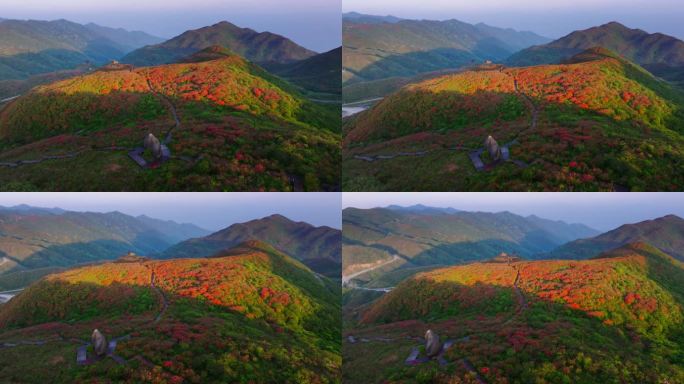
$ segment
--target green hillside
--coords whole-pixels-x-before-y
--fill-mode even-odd
[[[51,276],[32,286],[0,308],[0,341],[4,344],[0,374],[1,381],[72,383],[102,380],[117,382],[212,383],[236,382],[338,383],[341,368],[339,310],[339,291],[330,280],[316,276],[301,264],[265,244],[249,243],[234,250],[225,257],[107,264],[77,269]],[[83,340],[88,340],[95,327],[110,339],[117,338],[118,342],[112,356],[76,365],[76,353]],[[38,344],[23,343],[29,341],[43,341]],[[89,347],[88,356],[94,356]]]
[[[682,342],[684,318],[684,265],[646,243],[633,243],[593,260],[516,262],[511,264],[472,264],[435,270],[417,275],[407,280],[355,316],[346,317],[343,382],[386,383],[595,383],[678,382],[684,379]],[[442,357],[444,365],[434,361],[409,365],[403,363],[428,328],[454,343]]]
[[[339,190],[339,108],[333,105],[320,105],[309,101],[290,84],[235,54],[214,60],[133,69],[105,70],[36,88],[30,93],[8,104],[0,113],[0,179],[7,180],[2,190],[197,190],[219,191],[244,190]],[[161,140],[168,139],[171,159],[157,169],[143,169],[128,157],[128,152],[140,145],[149,132]],[[14,167],[18,161],[43,159]]]
[[[409,85],[381,101],[372,108],[344,121],[343,170],[345,190],[409,190],[546,191],[679,190],[684,183],[678,165],[684,161],[684,95],[670,85],[654,77],[642,68],[604,49],[596,48],[577,55],[563,64],[516,68],[483,67],[461,73],[443,76]],[[477,171],[468,155],[478,149],[490,134],[502,145],[509,144],[511,161]]]

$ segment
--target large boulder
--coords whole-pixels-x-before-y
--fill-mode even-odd
[[[149,133],[144,140],[144,147],[146,150],[150,150],[155,160],[158,160],[162,158],[162,147],[160,141],[153,134]]]
[[[488,136],[486,140],[485,141],[484,145],[490,156],[494,161],[498,161],[502,158],[502,154],[501,149],[498,144],[496,140],[491,136]]]
[[[98,329],[95,329],[93,332],[91,339],[92,339],[92,344],[96,355],[102,357],[107,353],[107,349],[108,345],[106,339]]]
[[[432,358],[437,356],[441,351],[443,346],[438,335],[431,330],[427,330],[425,334],[425,342],[426,340],[425,348],[427,357]]]

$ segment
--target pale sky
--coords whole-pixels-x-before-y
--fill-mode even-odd
[[[611,230],[621,225],[661,217],[672,213],[684,219],[684,193],[562,193],[553,193],[344,193],[342,206],[361,208],[383,207],[394,204],[404,206],[419,204],[436,207],[451,207],[459,210],[493,212],[508,211],[522,216],[535,215],[547,219],[562,220],[568,223],[581,223],[602,231]]]
[[[264,192],[250,193],[243,193],[0,193],[0,206],[8,207],[23,204],[37,207],[52,208],[56,207],[73,211],[109,212],[116,211],[135,216],[144,214],[153,218],[176,221],[180,223],[192,223],[206,229],[214,231],[228,227],[232,224],[257,219],[277,213],[296,221],[304,221],[316,226],[326,225],[337,229],[341,229],[341,193],[272,193]]]
[[[327,51],[341,45],[341,0],[129,0],[102,1],[88,0],[0,0],[1,4],[0,17],[10,19],[26,19],[51,20],[63,18],[72,21],[82,23],[94,22],[101,25],[112,27],[120,27],[130,30],[140,30],[165,38],[170,38],[178,35],[185,31],[211,25],[225,20],[242,27],[248,27],[260,32],[268,31],[286,36],[304,47],[320,52]]]
[[[435,20],[456,19],[471,23],[483,22],[494,26],[532,31],[551,38],[559,38],[575,30],[584,29],[613,21],[617,21],[631,28],[640,28],[650,33],[661,32],[684,40],[684,3],[680,0],[488,0],[484,1],[464,0],[424,0],[419,2],[412,0],[343,0],[343,12],[356,12],[379,15],[390,15],[410,19],[431,19]]]

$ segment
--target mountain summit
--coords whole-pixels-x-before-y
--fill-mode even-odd
[[[253,62],[262,63],[274,62],[279,63],[288,63],[305,59],[314,56],[316,53],[300,46],[285,37],[268,32],[257,32],[248,28],[241,28],[226,21],[223,21],[214,25],[194,30],[187,31],[180,35],[160,44],[147,46],[130,53],[123,58],[122,62],[139,66],[146,66],[173,63],[204,49],[214,46],[223,46]]]
[[[548,254],[548,258],[571,259],[583,259],[593,257],[599,253],[612,250],[633,243],[646,243],[679,260],[684,262],[684,219],[674,215],[669,215],[636,223],[623,225],[613,230],[592,238],[577,240],[564,245]]]
[[[611,50],[644,67],[658,76],[670,78],[673,70],[684,65],[684,42],[674,37],[660,33],[651,34],[639,29],[631,29],[617,22],[611,22],[600,26],[573,32],[559,39],[544,45],[538,45],[523,50],[511,56],[508,60],[509,65],[521,66],[557,63],[584,50],[595,47],[601,47]]]
[[[234,224],[222,230],[201,238],[190,239],[168,249],[160,256],[164,258],[199,257],[205,257],[218,254],[228,249],[247,242],[256,240],[267,243],[281,251],[300,261],[316,272],[333,277],[339,277],[341,266],[341,234],[339,230],[324,226],[316,227],[304,222],[295,222],[279,214],[275,214],[270,216],[248,222]]]

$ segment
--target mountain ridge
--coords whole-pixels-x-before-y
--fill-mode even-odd
[[[599,253],[610,251],[630,243],[643,242],[655,247],[680,261],[684,261],[684,251],[680,251],[684,245],[684,239],[680,238],[684,231],[684,219],[674,215],[668,215],[661,217],[630,224],[626,224],[592,238],[582,239],[567,243],[545,255],[546,258],[575,259],[586,259],[594,256]]]
[[[223,21],[213,25],[185,32],[160,44],[147,46],[132,52],[122,58],[120,62],[141,66],[147,66],[173,63],[200,50],[216,45],[223,46],[251,61],[262,63],[274,62],[281,63],[288,63],[308,58],[315,55],[314,52],[300,46],[285,37],[269,32],[257,32],[248,28],[241,28],[227,21]]]
[[[516,33],[482,24],[472,25],[455,19],[442,21],[426,20],[400,20],[392,23],[378,22],[365,23],[346,18],[343,22],[343,82],[350,85],[356,82],[370,81],[393,77],[411,77],[423,73],[457,68],[481,63],[487,60],[501,61],[514,52],[531,45],[543,43],[550,40],[528,32]]]
[[[599,26],[573,32],[548,44],[531,47],[516,53],[507,60],[508,64],[517,66],[559,63],[564,59],[591,47],[598,46],[612,50],[642,66],[656,75],[680,85],[684,80],[678,76],[676,69],[684,65],[684,41],[662,33],[649,33],[640,29],[631,29],[618,22],[610,22]]]
[[[280,251],[298,259],[310,268],[319,273],[332,277],[339,276],[341,260],[341,252],[340,245],[341,231],[327,226],[317,227],[305,222],[295,222],[278,213],[260,219],[256,219],[243,223],[235,223],[228,227],[201,238],[190,239],[171,247],[158,256],[162,258],[193,257],[209,256],[219,254],[225,250],[250,240],[258,240],[269,244]]]
[[[113,60],[117,60],[127,53],[146,44],[158,42],[162,39],[140,32],[131,32],[121,29],[115,29],[92,24],[85,25],[62,19],[52,21],[30,20],[5,20],[0,23],[0,80],[25,79],[30,76],[74,68],[88,61],[98,66]]]

